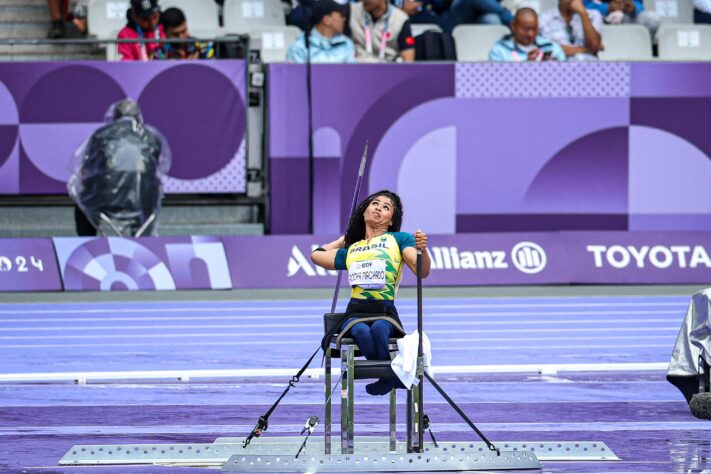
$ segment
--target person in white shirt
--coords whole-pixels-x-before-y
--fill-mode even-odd
[[[540,34],[560,45],[568,58],[575,60],[595,60],[597,53],[603,47],[600,32],[603,21],[601,14],[595,10],[586,10],[582,0],[559,0],[559,6],[540,15]]]

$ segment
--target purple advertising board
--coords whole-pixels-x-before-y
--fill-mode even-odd
[[[53,238],[65,290],[70,291],[163,290],[202,289],[226,289],[233,288],[222,242],[219,237],[195,237],[115,238]]]
[[[246,191],[246,109],[245,90],[246,62],[242,60],[227,61],[143,62],[8,62],[0,64],[0,194],[66,194],[66,181],[71,171],[73,153],[93,131],[106,124],[105,115],[112,103],[127,97],[137,100],[146,123],[156,128],[165,136],[172,153],[173,161],[165,186],[167,193],[242,193]]]
[[[659,232],[570,232],[562,234],[561,244],[566,247],[567,259],[572,274],[571,283],[616,284],[711,284],[711,234],[698,232],[663,233]]]
[[[0,291],[62,291],[62,285],[53,246],[51,239],[37,238],[20,238],[16,239],[0,239]]]
[[[270,65],[268,93],[270,101],[269,136],[271,227],[273,233],[308,233],[312,215],[314,234],[337,234],[344,230],[363,146],[368,140],[370,153],[362,195],[386,188],[399,192],[405,204],[404,226],[439,234],[578,230],[633,231],[711,231],[711,200],[703,198],[711,180],[711,138],[706,125],[711,109],[711,63],[689,64],[649,63],[483,64],[375,65],[318,65],[313,67],[313,94],[314,190],[312,202],[309,193],[307,108],[304,67],[296,65]]]
[[[711,284],[711,233],[693,232],[616,232],[573,231],[569,232],[507,233],[496,234],[484,233],[430,235],[428,249],[431,260],[431,273],[425,284],[437,286],[526,285],[556,284]],[[292,235],[256,237],[223,237],[234,288],[334,288],[337,272],[325,270],[313,264],[309,257],[313,248],[335,239],[333,235]],[[403,269],[402,286],[415,286],[415,278],[408,269]]]

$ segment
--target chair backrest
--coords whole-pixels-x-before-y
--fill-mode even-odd
[[[219,31],[219,13],[217,3],[213,0],[161,0],[160,5],[162,10],[174,7],[179,8],[185,15],[190,33],[194,36],[199,36],[194,33],[200,31],[203,35],[211,31],[213,36],[217,35]]]
[[[532,8],[539,14],[558,6],[558,0],[502,0],[501,5],[515,13],[519,8],[526,7]]]
[[[285,62],[286,53],[291,44],[299,37],[301,30],[294,26],[266,26],[249,30],[250,42],[250,50],[260,50],[260,56],[263,63],[270,63]]]
[[[692,0],[643,0],[645,11],[655,13],[661,23],[672,23],[693,24],[693,9]]]
[[[457,57],[459,62],[487,61],[491,49],[497,41],[505,35],[509,33],[509,29],[502,25],[460,25],[454,28],[452,35],[455,41],[457,52]]]
[[[604,50],[600,51],[598,55],[599,59],[606,61],[648,61],[653,59],[651,36],[648,29],[642,25],[630,24],[624,24],[620,25],[604,25],[601,33]]]
[[[223,7],[223,19],[224,29],[226,33],[246,33],[257,28],[272,26],[285,26],[285,16],[284,9],[280,0],[225,0]]]
[[[658,51],[659,59],[664,60],[678,60],[682,61],[711,60],[711,25],[694,25],[666,24],[661,26],[658,32]]]
[[[421,34],[427,31],[431,31],[442,32],[442,30],[439,25],[436,24],[421,23],[417,24],[411,24],[411,30],[413,37],[419,36]]]
[[[101,39],[115,38],[118,31],[126,25],[126,13],[130,6],[130,0],[91,0],[88,8],[87,19],[88,33]]]

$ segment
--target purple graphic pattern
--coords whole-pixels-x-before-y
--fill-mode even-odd
[[[0,194],[64,194],[74,151],[92,131],[104,124],[104,115],[111,104],[125,97],[137,99],[147,123],[156,127],[167,139],[173,155],[173,165],[165,187],[168,192],[197,193],[242,193],[246,191],[245,123],[245,61],[240,61],[126,64],[120,63],[7,63],[0,66]]]
[[[405,231],[419,227],[432,233],[559,231],[566,230],[711,231],[711,201],[698,197],[711,178],[711,136],[706,129],[706,119],[711,113],[711,66],[691,64],[647,64],[601,63],[597,64],[472,64],[375,67],[355,69],[341,65],[314,69],[314,81],[325,93],[314,97],[315,136],[328,138],[316,153],[313,203],[309,202],[309,181],[305,125],[306,101],[293,90],[303,79],[303,68],[286,65],[272,66],[269,92],[273,106],[270,128],[271,230],[275,233],[305,233],[312,214],[315,233],[343,233],[360,153],[366,140],[370,143],[371,157],[366,173],[367,193],[386,188],[398,191],[406,204]],[[690,76],[667,96],[657,80],[665,83],[688,72]],[[329,89],[336,86],[348,95]]]

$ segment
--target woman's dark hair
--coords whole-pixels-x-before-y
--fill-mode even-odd
[[[389,198],[393,204],[393,211],[392,222],[386,231],[393,232],[399,232],[402,224],[403,212],[402,202],[397,194],[388,190],[381,190],[365,198],[357,207],[350,217],[344,240],[344,246],[346,247],[365,238],[365,222],[363,214],[372,201],[377,197],[382,196]]]

